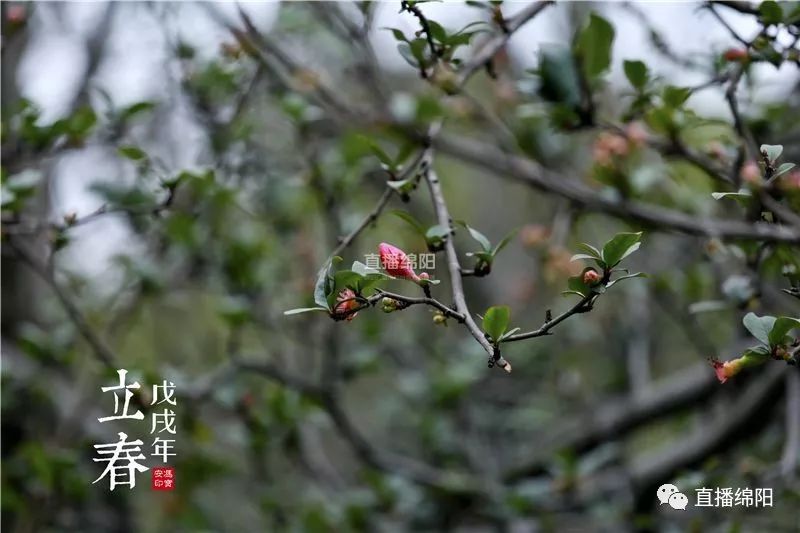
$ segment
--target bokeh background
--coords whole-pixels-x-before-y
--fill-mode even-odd
[[[434,161],[451,213],[496,241],[518,229],[485,278],[465,277],[467,299],[474,314],[498,304],[510,305],[513,325],[531,329],[575,302],[560,293],[584,265],[568,261],[581,241],[601,245],[619,231],[644,231],[643,245],[625,264],[649,275],[609,289],[591,312],[570,317],[549,336],[507,345],[502,354],[515,366],[511,374],[487,368],[485,352],[459,324],[435,325],[432,312],[421,306],[390,314],[365,309],[352,321],[334,322],[321,313],[282,315],[289,308],[310,306],[317,272],[342,237],[358,226],[387,187],[374,144],[391,154],[420,148],[386,124],[394,121],[420,128],[444,118],[444,131],[531,158],[566,181],[582,181],[602,197],[619,195],[706,218],[758,221],[752,209],[711,197],[722,185],[696,160],[732,170],[733,184],[747,184],[748,157],[725,94],[735,62],[723,60],[726,51],[763,34],[789,60],[747,64],[738,87],[738,104],[755,141],[784,145],[783,161],[800,161],[798,119],[797,6],[783,2],[785,21],[764,34],[764,13],[747,3],[561,3],[547,7],[512,35],[494,58],[491,76],[481,68],[458,94],[447,94],[404,60],[390,27],[413,38],[420,21],[398,3],[2,2],[3,225],[2,284],[2,521],[9,531],[799,531],[800,372],[774,361],[720,385],[706,358],[732,359],[753,341],[740,323],[745,313],[798,316],[785,273],[798,263],[796,244],[720,239],[606,214],[442,153]],[[150,443],[148,390],[166,378],[177,386],[176,491],[151,492],[148,473],[140,474],[134,490],[91,483],[101,473],[91,445],[116,441],[118,430]],[[591,84],[594,123],[570,124],[559,76],[570,69],[570,47],[594,12],[615,27],[609,68]],[[436,221],[424,186],[403,202],[399,195],[341,254],[348,265],[388,242],[414,253],[426,252],[425,241],[390,210],[404,209],[429,226]],[[419,3],[424,15],[452,32],[476,21],[478,32],[454,54],[465,62],[498,32],[496,9],[510,19],[529,3]],[[637,95],[623,69],[625,59],[647,64],[650,88],[692,87],[674,143],[649,113],[657,98],[635,109]],[[97,423],[112,407],[100,387],[115,384],[117,367],[142,384],[143,423]],[[695,489],[702,487],[772,487],[773,508],[694,509]],[[609,167],[600,151],[626,122],[654,143],[630,143]],[[657,505],[655,488],[673,482],[690,497],[685,513]],[[797,224],[797,172],[782,177],[784,222]],[[321,86],[359,113],[344,119],[317,97]],[[440,253],[432,276],[443,280],[433,295],[450,304],[445,259]],[[476,244],[461,230],[454,238],[465,267]],[[543,50],[567,51],[550,75],[543,70]],[[387,289],[415,293],[398,280]]]

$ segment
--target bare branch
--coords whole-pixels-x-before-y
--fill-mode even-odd
[[[696,217],[660,206],[617,198],[610,198],[576,180],[569,180],[557,175],[528,159],[505,153],[488,144],[468,139],[451,136],[437,136],[432,141],[434,146],[442,152],[468,162],[500,176],[525,183],[537,189],[564,197],[589,210],[601,212],[646,224],[658,230],[670,230],[693,235],[731,239],[761,240],[771,242],[800,243],[800,231],[776,224],[758,223],[752,224],[738,221]]]
[[[651,423],[694,405],[710,396],[719,385],[705,363],[691,366],[669,377],[653,383],[647,388],[634,395],[630,395],[609,401],[577,418],[549,430],[544,442],[531,449],[529,453],[504,475],[506,481],[511,482],[542,473],[556,450],[569,450],[578,454],[584,453],[599,444],[614,438],[622,438],[630,431],[645,424]]]
[[[445,249],[452,293],[456,309],[464,318],[464,324],[470,333],[487,352],[494,363],[508,372],[512,371],[511,367],[487,339],[472,317],[466,302],[462,283],[461,268],[452,238],[452,219],[447,208],[438,178],[434,170],[430,166],[430,158],[423,162],[425,179],[428,185],[434,206],[434,210],[440,225],[451,229],[451,235],[445,240]]]
[[[502,342],[512,342],[548,335],[553,328],[568,318],[574,315],[586,312],[592,309],[593,303],[598,294],[590,292],[571,308],[558,316],[546,322],[539,328],[532,331],[516,334],[507,338]]]
[[[458,85],[461,86],[479,69],[489,62],[506,44],[514,32],[537,15],[544,9],[554,2],[550,1],[540,1],[531,4],[525,8],[512,18],[505,21],[506,32],[497,35],[484,44],[481,48],[458,72]]]

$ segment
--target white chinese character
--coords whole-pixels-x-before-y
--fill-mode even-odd
[[[699,489],[695,489],[697,496],[697,500],[696,507],[713,507],[712,501],[713,489],[703,487]]]
[[[174,448],[173,443],[176,441],[172,439],[162,439],[158,436],[154,441],[152,445],[154,448],[154,453],[150,454],[153,456],[161,457],[162,462],[167,463],[168,461],[168,457],[178,455],[175,453],[170,453]]]
[[[117,415],[119,408],[119,397],[116,390],[125,390],[125,397],[122,412],[119,416],[113,416],[98,418],[98,421],[102,423],[110,420],[127,419],[143,420],[144,414],[139,410],[133,415],[128,415],[128,410],[130,399],[134,396],[130,389],[140,389],[139,382],[134,382],[126,386],[125,377],[127,373],[126,369],[117,370],[120,381],[119,386],[105,387],[101,387],[102,392],[114,391],[114,415]]]
[[[374,269],[380,269],[380,259],[378,254],[372,253],[365,255],[366,263],[366,267]]]
[[[162,385],[153,384],[153,392],[152,394],[153,398],[150,405],[154,405],[166,402],[172,405],[176,405],[176,399],[174,398],[175,390],[175,386],[173,382],[168,382],[164,380]],[[158,390],[162,388],[163,394],[163,398],[158,402]]]
[[[152,425],[151,434],[155,433],[159,426],[159,421],[163,427],[157,431],[160,432],[166,431],[172,434],[176,434],[176,421],[175,412],[166,408],[163,413],[152,413]]]
[[[762,507],[772,507],[772,488],[755,488],[755,495],[754,504],[757,508],[760,503]]]
[[[753,493],[752,489],[748,488],[740,489],[742,488],[737,488],[735,494],[734,505],[739,506],[750,507],[754,505]]]
[[[433,253],[424,253],[420,254],[419,263],[419,270],[435,270],[435,261],[436,255]]]
[[[716,488],[715,493],[715,507],[733,507],[733,488]]]
[[[409,254],[408,255],[408,265],[412,270],[416,270],[417,268],[417,255],[413,253]]]
[[[94,445],[97,450],[98,455],[111,455],[111,458],[96,458],[92,460],[95,462],[108,462],[109,464],[100,476],[93,483],[95,483],[110,473],[110,490],[113,491],[116,485],[128,485],[131,489],[135,487],[135,471],[143,472],[149,469],[135,461],[139,459],[145,459],[139,447],[143,444],[141,440],[126,442],[127,435],[121,431],[118,435],[120,439],[117,443]],[[123,465],[115,465],[120,461]],[[133,457],[132,453],[138,453]],[[127,475],[127,482],[125,479]]]
[[[382,259],[382,265],[384,269],[389,270],[397,270],[400,266],[400,258],[398,254],[394,253],[387,253]]]

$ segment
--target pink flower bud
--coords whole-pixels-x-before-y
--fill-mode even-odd
[[[409,258],[405,252],[394,246],[386,243],[379,244],[379,252],[381,265],[390,275],[401,278],[408,279],[418,282],[420,279],[410,266]]]
[[[639,147],[643,146],[647,141],[649,136],[648,133],[641,122],[636,121],[628,124],[625,128],[626,137],[634,146]]]
[[[9,6],[7,11],[6,16],[7,21],[12,24],[20,25],[26,22],[27,16],[27,12],[25,6],[17,4]]]
[[[600,282],[601,278],[597,271],[593,269],[589,269],[584,273],[583,278],[583,283],[589,286],[593,286]]]
[[[743,181],[752,185],[758,185],[762,183],[762,178],[761,171],[757,163],[753,161],[747,161],[742,167],[740,174]]]
[[[715,371],[716,376],[720,383],[724,383],[730,378],[736,375],[746,368],[763,364],[768,358],[758,354],[746,353],[738,358],[723,362],[715,358],[710,359],[711,364]]]
[[[724,363],[717,359],[711,359],[711,364],[715,371],[716,376],[720,383],[724,383],[730,378],[737,374],[739,370],[738,368],[731,364],[731,362],[724,362]]]
[[[359,307],[359,303],[356,299],[356,294],[350,288],[341,290],[337,297],[337,304],[334,309],[334,314],[340,315],[344,315],[350,311]],[[354,312],[346,316],[346,320],[350,321],[354,319],[358,313]]]
[[[746,49],[738,48],[728,48],[723,54],[724,59],[730,62],[736,62],[743,61],[748,58],[748,53]]]

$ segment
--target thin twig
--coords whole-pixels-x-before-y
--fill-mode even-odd
[[[539,328],[532,331],[516,334],[506,338],[502,342],[512,342],[548,335],[553,328],[571,316],[589,311],[593,307],[593,302],[598,295],[596,293],[590,292],[571,308],[563,313],[546,322]]]
[[[539,1],[529,5],[505,23],[507,31],[499,34],[487,41],[470,60],[458,72],[457,85],[462,86],[478,70],[484,67],[506,44],[514,32],[537,15],[545,8],[554,3],[551,1]]]
[[[508,372],[511,372],[511,365],[500,355],[498,351],[487,339],[472,317],[466,302],[463,288],[460,265],[451,234],[445,241],[445,249],[452,293],[456,311],[463,315],[464,319],[463,323],[470,333],[487,352],[496,365]],[[427,160],[423,161],[424,169],[424,178],[428,185],[433,203],[436,216],[440,225],[452,229],[452,219],[449,213],[438,178],[435,171],[431,166],[432,151]]]
[[[357,237],[363,231],[378,218],[395,192],[388,184],[385,190],[372,210],[350,233],[341,240],[331,254],[333,256],[337,256],[345,249],[350,246]],[[410,164],[406,168],[397,178],[399,180],[407,179],[415,170],[422,158],[422,151],[419,156]]]

